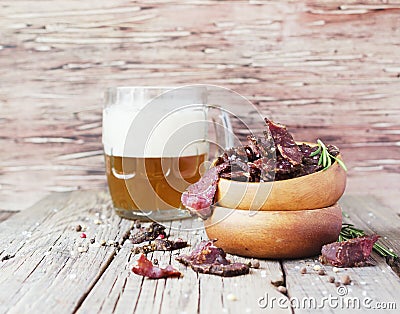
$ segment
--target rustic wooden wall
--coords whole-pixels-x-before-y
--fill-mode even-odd
[[[312,140],[319,137],[340,146],[350,167],[348,190],[355,192],[374,192],[384,198],[386,193],[396,193],[400,178],[400,1],[394,1],[310,1],[213,1],[209,0],[171,1],[167,0],[153,1],[100,0],[92,1],[1,0],[0,9],[0,209],[23,209],[51,191],[64,191],[105,186],[101,140],[101,111],[102,93],[106,87],[120,85],[175,85],[193,83],[215,84],[231,88],[252,100],[264,114],[289,126],[298,139]]]

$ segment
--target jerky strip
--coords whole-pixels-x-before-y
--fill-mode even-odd
[[[276,147],[282,156],[286,159],[293,165],[298,165],[302,163],[303,155],[299,148],[295,142],[292,136],[287,130],[285,126],[275,123],[265,117],[265,121],[275,142]]]
[[[131,250],[134,254],[138,254],[141,253],[145,254],[156,251],[171,251],[183,248],[187,246],[187,241],[182,241],[184,240],[180,239],[173,241],[166,239],[155,239],[154,241],[149,244],[140,246],[141,247],[136,247]]]
[[[228,277],[241,275],[249,273],[249,265],[241,263],[231,263],[231,261],[226,258],[226,254],[222,249],[213,245],[216,240],[205,241],[204,239],[189,255],[180,255],[175,259],[187,266],[190,266],[194,271],[207,274],[210,274]]]
[[[156,266],[154,266],[152,262],[145,257],[145,255],[141,255],[133,267],[132,270],[135,274],[147,277],[152,279],[156,279],[170,277],[180,277],[182,274],[171,265],[168,265],[168,266],[164,268],[160,268]]]
[[[147,228],[142,227],[142,228],[138,231],[132,235],[131,235],[130,239],[133,244],[138,244],[147,241],[151,241],[155,239],[160,235],[163,235],[165,238],[167,235],[165,232],[165,226],[159,224],[155,222],[154,222]]]
[[[327,264],[338,267],[343,267],[364,266],[370,264],[369,259],[374,243],[378,240],[379,236],[375,235],[367,236],[355,238],[346,241],[338,242],[331,243],[323,246],[321,252],[322,254],[319,259],[322,263]]]
[[[212,214],[212,210],[211,205],[213,204],[218,182],[219,178],[219,173],[223,171],[228,167],[229,167],[229,163],[224,163],[217,166],[210,168],[203,176],[199,181],[189,186],[186,191],[182,195],[181,200],[183,205],[190,211],[192,215],[197,215],[204,219],[208,218]]]

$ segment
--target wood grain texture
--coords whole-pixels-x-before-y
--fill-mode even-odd
[[[348,312],[363,313],[366,307],[364,301],[369,298],[373,300],[368,306],[373,310],[379,312],[383,310],[376,307],[378,302],[394,302],[398,304],[400,300],[397,290],[400,282],[398,277],[379,255],[374,252],[371,255],[375,266],[367,267],[341,268],[338,272],[334,272],[332,266],[321,266],[326,271],[326,275],[320,277],[314,269],[314,265],[321,265],[318,260],[312,259],[300,261],[284,261],[283,266],[286,276],[286,285],[291,297],[301,300],[305,296],[313,296],[318,300],[331,295],[341,300],[356,298],[360,303],[360,307],[352,307],[340,306],[328,308],[324,306],[324,313],[337,313],[340,308]],[[400,250],[400,218],[395,212],[385,209],[380,202],[369,196],[349,196],[342,199],[340,203],[349,218],[344,218],[345,222],[352,223],[364,230],[368,234],[377,234],[381,236],[380,242],[396,251]],[[340,297],[338,288],[328,281],[328,276],[334,276],[336,281],[340,282],[342,276],[348,274],[353,282],[346,287],[345,294]],[[295,309],[295,313],[309,313],[310,309],[299,307]],[[384,310],[385,313],[398,313],[398,307]],[[303,275],[299,272],[301,267],[307,267],[308,273]],[[318,309],[318,305],[313,309]],[[381,286],[378,290],[377,285]]]
[[[0,267],[2,274],[0,281],[1,290],[0,295],[0,312],[19,313],[33,312],[31,313],[47,312],[55,307],[59,313],[70,313],[95,283],[116,254],[116,247],[99,247],[101,239],[112,240],[122,242],[123,235],[128,229],[131,223],[111,214],[109,196],[105,193],[74,192],[76,193],[56,193],[43,200],[28,210],[17,214],[1,224],[0,233],[1,244],[0,251]],[[78,223],[85,227],[87,239],[80,238],[81,232],[76,232],[75,228]],[[95,238],[98,244],[89,246],[89,238]],[[79,247],[83,248],[88,252],[80,253]],[[95,224],[95,220],[102,220],[100,225]]]
[[[6,211],[0,210],[0,222],[1,222],[7,219],[18,212],[15,211]]]
[[[318,254],[323,245],[334,242],[338,239],[342,224],[342,209],[336,204],[332,206],[318,209],[290,211],[266,211],[234,210],[230,208],[215,207],[212,216],[204,223],[208,237],[219,239],[218,243],[226,252],[243,256],[271,259],[289,259],[306,257]]]
[[[225,278],[196,273],[174,260],[178,253],[188,253],[203,239],[207,239],[202,226],[202,221],[188,219],[174,222],[170,225],[172,238],[181,237],[191,243],[190,247],[174,252],[155,252],[149,255],[149,258],[158,260],[160,265],[166,265],[170,263],[183,273],[183,277],[178,279],[154,280],[134,275],[130,270],[134,260],[138,258],[130,252],[132,244],[127,242],[99,282],[79,309],[78,313],[112,312],[121,313],[133,312],[138,313],[195,313],[237,313],[247,309],[253,313],[262,312],[257,305],[257,301],[253,293],[271,279],[281,273],[279,262],[273,261],[262,261],[260,269],[253,269],[251,275],[234,278]],[[273,296],[279,297],[279,292],[273,287],[267,285],[265,289]],[[248,263],[249,259],[230,256],[230,258]],[[236,295],[237,301],[229,300],[228,294]],[[281,310],[282,313],[291,313],[287,310]]]
[[[147,255],[151,259],[158,259],[161,266],[170,263],[184,274],[182,278],[151,280],[131,273],[132,262],[138,257],[131,253],[132,246],[126,235],[132,230],[132,224],[114,215],[110,207],[110,197],[103,191],[77,191],[63,193],[54,193],[27,210],[17,214],[0,224],[0,313],[46,313],[50,312],[65,313],[191,313],[264,313],[268,311],[275,313],[302,313],[310,310],[290,306],[289,298],[314,298],[319,302],[329,294],[337,296],[336,287],[327,281],[327,276],[320,276],[312,269],[315,259],[306,259],[275,261],[261,260],[259,269],[251,269],[250,275],[228,278],[196,273],[175,261],[175,256],[181,252],[188,252],[202,239],[206,238],[200,220],[188,219],[167,224],[172,238],[181,237],[193,246],[174,252],[157,252]],[[348,288],[348,297],[369,297],[375,302],[400,302],[397,291],[400,287],[400,280],[383,259],[374,254],[373,257],[377,265],[372,267],[342,269],[336,275],[330,266],[325,268],[329,275],[335,275],[337,280],[344,274],[350,274],[353,283]],[[400,216],[371,197],[343,197],[342,206],[350,217],[348,221],[354,223],[368,232],[381,234],[383,243],[400,252]],[[87,238],[82,240],[74,229],[78,223],[86,227]],[[117,241],[123,246],[119,247],[97,245],[101,239]],[[78,253],[76,247],[87,244],[92,236],[96,240],[95,244],[89,245],[86,252]],[[317,313],[337,313],[336,309],[326,306]],[[287,286],[287,294],[280,293],[275,285]],[[235,261],[248,262],[244,257],[228,256]],[[300,269],[304,264],[308,269],[308,274],[300,275]],[[266,296],[270,302],[265,305]],[[284,301],[278,305],[278,298]],[[276,300],[272,306],[272,299]]]
[[[317,137],[339,146],[350,168],[348,189],[352,192],[365,192],[357,180],[368,174],[376,174],[380,184],[389,187],[386,174],[395,182],[399,183],[400,161],[400,62],[398,56],[400,41],[400,3],[396,1],[224,1],[151,1],[99,0],[94,2],[76,1],[53,1],[3,0],[0,5],[0,199],[3,209],[16,210],[25,208],[52,191],[66,191],[104,187],[105,181],[101,139],[101,111],[102,95],[106,87],[121,85],[177,85],[195,83],[215,84],[230,88],[249,98],[264,115],[288,125],[297,140],[315,141]],[[386,192],[376,189],[374,193],[384,200]]]

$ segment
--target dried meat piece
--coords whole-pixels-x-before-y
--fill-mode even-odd
[[[333,155],[331,156],[336,157],[340,152],[338,147],[334,145],[330,144],[328,146],[327,144],[327,149],[330,155]]]
[[[213,240],[203,241],[194,249],[190,255],[180,255],[175,259],[187,266],[190,266],[194,271],[202,273],[211,274],[227,277],[237,276],[249,273],[249,265],[242,263],[231,263],[231,261],[226,258],[226,253],[220,248],[214,246],[215,239]]]
[[[233,159],[235,160],[230,161],[230,166],[220,172],[219,176],[222,178],[233,180],[237,181],[246,182],[250,181],[250,177],[249,168],[250,170],[248,163],[241,161],[243,160],[237,159]]]
[[[237,181],[244,182],[249,182],[249,174],[248,172],[240,171],[237,171],[233,172],[221,173],[220,178]]]
[[[230,166],[227,162],[211,168],[203,175],[199,181],[189,186],[186,190],[181,197],[182,204],[191,212],[191,214],[199,216],[204,219],[208,218],[212,214],[212,210],[211,205],[213,204],[218,182],[219,178],[219,174],[225,169]]]
[[[180,277],[181,275],[182,274],[171,265],[166,266],[168,267],[162,268],[153,265],[153,263],[149,260],[142,254],[136,262],[137,263],[133,266],[132,270],[135,274],[147,277],[153,279],[165,278],[170,277]]]
[[[165,232],[165,226],[162,225],[155,222],[154,222],[147,228],[143,227],[135,233],[130,236],[130,239],[133,244],[138,244],[147,241],[151,241],[157,238],[157,237],[161,235],[167,238],[167,234]]]
[[[157,251],[170,251],[174,250],[181,249],[187,246],[187,241],[184,241],[180,238],[179,238],[175,241],[174,241],[166,239],[157,239],[152,242],[156,245],[155,246]]]
[[[274,140],[276,146],[281,155],[293,165],[298,165],[302,163],[303,155],[298,146],[295,142],[291,134],[287,131],[286,127],[280,124],[275,123],[265,117],[265,121]]]
[[[362,266],[370,264],[368,260],[372,250],[374,243],[378,240],[379,236],[375,235],[369,236],[359,237],[345,241],[332,243],[323,246],[321,252],[322,254],[319,259],[322,263],[327,264],[338,267],[345,267]]]
[[[271,158],[273,153],[275,152],[274,142],[271,140],[268,132],[264,132],[264,137],[259,138],[255,136],[247,136],[248,144],[252,149],[253,153],[255,157],[252,161],[262,158],[269,157]]]
[[[278,155],[277,158],[275,168],[275,180],[279,181],[280,180],[286,180],[295,177],[300,167],[300,165],[295,166],[286,159],[280,155]]]
[[[323,165],[318,165],[320,156],[320,154],[314,155],[316,156],[311,156],[311,154],[315,152],[317,149],[317,147],[313,147],[307,144],[300,144],[299,147],[303,154],[303,159],[302,164],[298,171],[294,173],[293,177],[297,177],[306,175],[311,174],[323,169]]]
[[[132,249],[131,251],[135,254],[143,253],[144,254],[155,251],[170,251],[179,249],[183,248],[187,246],[187,241],[184,241],[180,238],[175,241],[170,240],[166,239],[156,239],[149,244],[133,248]]]
[[[254,165],[260,169],[260,181],[264,182],[273,181],[275,176],[275,168],[276,160],[271,158],[269,159],[266,157],[257,160],[253,162]]]
[[[261,173],[261,169],[258,166],[251,162],[248,162],[250,178],[249,182],[260,182]]]

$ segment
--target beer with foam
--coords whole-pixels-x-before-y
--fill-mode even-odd
[[[181,89],[168,91],[158,88],[132,87],[121,87],[109,91],[106,95],[106,106],[103,112],[103,140],[107,181],[114,208],[119,215],[131,219],[140,219],[165,220],[176,219],[188,216],[187,212],[181,209],[180,197],[186,187],[200,179],[199,167],[207,159],[208,145],[206,139],[207,129],[205,103],[205,91],[200,87]]]

